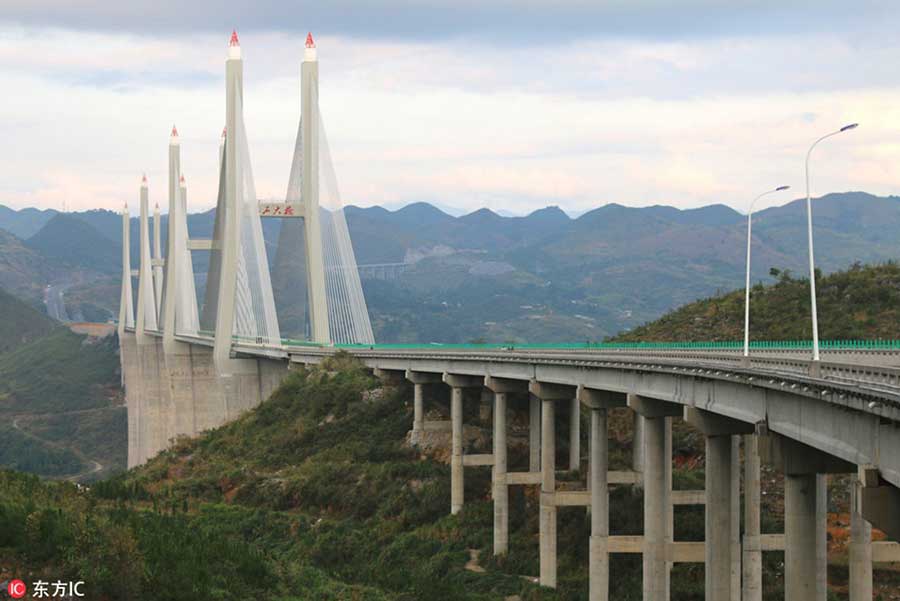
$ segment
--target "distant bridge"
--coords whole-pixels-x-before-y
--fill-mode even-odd
[[[373,279],[377,280],[390,281],[399,279],[402,275],[412,264],[403,262],[395,263],[383,263],[358,265],[359,274],[362,279]]]
[[[786,597],[792,601],[825,600],[827,474],[851,473],[850,598],[855,601],[872,598],[872,563],[900,560],[898,544],[870,540],[873,523],[896,541],[900,535],[900,342],[825,342],[821,360],[811,361],[807,343],[754,343],[747,358],[737,343],[517,345],[376,345],[373,339],[342,214],[318,207],[319,189],[334,187],[333,173],[319,171],[318,157],[325,129],[316,128],[318,71],[311,37],[303,65],[303,116],[289,189],[303,192],[260,208],[247,189],[252,185],[241,117],[242,67],[235,35],[226,65],[228,129],[220,161],[220,198],[213,241],[188,240],[176,131],[170,143],[169,242],[165,259],[150,250],[147,184],[141,186],[141,267],[133,274],[128,249],[128,213],[123,214],[123,280],[119,332],[128,412],[129,466],[140,465],[182,435],[193,435],[228,422],[265,400],[294,365],[317,364],[340,349],[353,355],[389,385],[412,384],[414,397],[411,440],[415,445],[428,430],[448,431],[452,443],[450,513],[464,511],[464,470],[491,466],[495,554],[508,553],[508,487],[540,486],[540,584],[557,586],[556,522],[559,508],[590,507],[590,600],[608,600],[610,553],[642,553],[644,597],[647,601],[669,600],[669,570],[673,562],[704,562],[707,598],[725,601],[762,599],[762,552],[784,549]],[[302,216],[305,269],[313,341],[281,339],[259,218]],[[702,432],[706,440],[705,490],[672,490],[671,422],[682,417]],[[640,537],[610,534],[608,488],[617,485],[638,485],[644,488],[644,529]],[[760,532],[760,460],[768,461],[785,474],[785,533]],[[507,470],[507,406],[510,394],[529,398],[530,463],[527,472]],[[633,470],[611,471],[608,464],[607,412],[615,407],[628,407],[634,414]],[[463,441],[463,402],[489,402],[492,408],[492,452],[469,453]],[[707,540],[698,543],[673,540],[673,505],[704,504]],[[198,309],[189,267],[191,250],[208,250],[219,255],[211,266],[205,303]],[[432,386],[451,388],[450,422],[426,422],[425,407]],[[568,462],[557,466],[556,411],[568,416]],[[555,478],[560,468],[588,471],[584,490],[562,490]],[[590,413],[589,450],[580,451],[581,411]],[[132,305],[131,276],[138,275],[137,309]],[[744,503],[741,511],[741,470]]]

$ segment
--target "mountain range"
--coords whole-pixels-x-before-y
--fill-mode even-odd
[[[687,210],[664,206],[634,208],[610,203],[572,219],[558,207],[547,207],[523,217],[504,217],[485,208],[457,218],[421,201],[391,212],[381,207],[346,207],[345,214],[359,265],[398,264],[394,270],[362,269],[363,283],[378,341],[408,341],[529,340],[533,341],[594,340],[637,326],[689,301],[742,286],[746,247],[746,216],[722,204]],[[115,315],[119,299],[116,287],[120,272],[121,216],[104,209],[68,214],[30,209],[15,211],[0,206],[0,286],[33,301],[41,286],[68,278],[67,299],[91,314]],[[817,266],[827,273],[860,262],[877,263],[900,258],[900,198],[852,192],[828,195],[813,202]],[[754,214],[753,281],[769,281],[772,267],[802,275],[807,269],[805,201],[798,200]],[[215,211],[189,215],[189,229],[192,237],[210,237]],[[272,255],[280,223],[276,220],[264,220],[264,233]],[[136,268],[138,231],[136,217],[131,220],[131,255]],[[206,269],[205,253],[195,253],[195,273],[202,275]]]

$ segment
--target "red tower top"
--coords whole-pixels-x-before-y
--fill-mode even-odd
[[[222,139],[226,138],[227,132],[227,126],[224,126],[221,135]]]
[[[146,184],[147,182],[147,178],[146,174],[143,174],[142,177],[142,184]]]
[[[236,47],[240,46],[239,40],[235,29],[233,31],[230,39],[229,46]]]
[[[316,46],[312,35],[310,31],[308,33],[305,44],[307,48],[315,48]]]
[[[178,137],[178,135],[179,135],[176,127],[173,123],[173,127],[171,131],[171,136],[174,137]]]

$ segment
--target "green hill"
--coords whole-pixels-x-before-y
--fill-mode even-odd
[[[558,513],[559,590],[540,590],[528,577],[538,574],[538,493],[530,486],[510,490],[510,555],[492,558],[490,469],[467,469],[464,512],[449,516],[450,477],[440,452],[428,457],[404,443],[411,421],[410,388],[384,389],[350,358],[336,357],[315,368],[294,371],[270,399],[237,420],[193,440],[184,439],[140,468],[82,490],[68,484],[43,482],[21,474],[0,471],[0,574],[54,575],[85,580],[89,598],[174,601],[199,599],[328,600],[342,601],[493,600],[518,595],[522,601],[582,600],[586,597],[589,519],[585,511],[569,507]],[[617,485],[610,490],[611,534],[640,534],[642,506],[641,490]],[[633,601],[641,598],[641,556],[616,554],[611,556],[610,598]],[[629,413],[615,409],[611,414],[610,468],[627,469],[630,456]],[[672,573],[672,599],[703,600],[703,565],[676,564]],[[489,421],[482,421],[474,398],[465,404],[467,452],[485,452],[490,444]],[[703,507],[678,507],[674,533],[677,541],[703,540]],[[782,598],[783,555],[765,555],[765,598]],[[777,493],[764,496],[763,531],[776,532],[783,528]],[[516,472],[528,468],[526,437],[511,435],[508,467]],[[675,489],[702,488],[703,468],[688,467],[674,469]],[[527,397],[510,396],[511,424],[527,423]],[[703,438],[681,426],[673,434],[676,449],[696,447]],[[879,591],[897,587],[898,573],[878,570]],[[579,473],[559,473],[559,486],[585,487]],[[837,587],[846,579],[846,569],[829,574]],[[430,409],[446,412],[446,398],[437,398]],[[559,464],[568,453],[564,437],[557,449]]]
[[[50,333],[58,324],[48,316],[5,291],[0,288],[0,332],[0,355],[10,351]]]
[[[115,338],[95,339],[76,334],[64,327],[59,327],[51,334],[21,347],[17,350],[0,356],[0,414],[13,412],[44,413],[90,409],[111,405],[110,400],[119,384],[117,352]]]
[[[12,234],[0,228],[0,288],[15,294],[19,297],[38,304],[42,297],[42,293],[45,285],[63,274],[63,269],[46,258],[38,252],[26,246],[24,242]]]
[[[272,398],[234,422],[193,440],[184,440],[140,468],[79,493],[71,486],[38,482],[19,475],[0,472],[0,566],[19,565],[22,572],[42,573],[52,566],[58,574],[76,574],[88,583],[91,598],[190,600],[198,599],[345,600],[492,600],[518,594],[524,600],[579,599],[586,589],[588,524],[583,510],[560,512],[560,592],[541,591],[523,575],[537,575],[538,496],[521,488],[511,492],[510,556],[498,562],[491,557],[490,469],[469,469],[466,476],[466,509],[461,515],[449,516],[449,467],[406,446],[405,436],[411,422],[410,390],[377,389],[377,382],[351,361],[338,358],[317,369],[293,372]],[[640,598],[640,557],[615,556],[613,591],[618,599]],[[616,533],[634,533],[640,522],[640,504],[628,489],[613,490],[613,522]],[[703,599],[689,570],[676,569],[673,586],[682,599]],[[527,449],[512,445],[509,463],[514,470],[527,466]],[[614,444],[610,454],[615,465],[624,467],[624,444]],[[473,550],[479,553],[483,573],[465,569]],[[466,423],[483,427],[473,401]]]
[[[73,476],[87,471],[93,460],[102,466],[91,478],[124,470],[127,448],[125,411],[121,404],[116,343],[114,338],[96,339],[76,334],[59,325],[49,333],[0,356],[0,465],[51,477]]]
[[[892,261],[881,265],[863,266],[857,263],[847,270],[817,277],[817,299],[820,339],[900,339],[900,265]],[[619,341],[718,341],[743,339],[745,290],[742,289],[690,303],[658,319],[614,338]],[[773,270],[778,279],[774,285],[757,284],[751,288],[750,340],[807,340],[811,338],[810,295],[808,279],[796,279],[790,272]]]
[[[36,233],[26,241],[26,245],[51,260],[62,264],[109,274],[121,273],[121,255],[120,246],[102,234],[94,227],[79,217],[62,213],[54,216]]]

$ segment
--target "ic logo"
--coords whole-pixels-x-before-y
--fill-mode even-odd
[[[26,584],[22,580],[14,579],[8,583],[7,591],[10,596],[15,599],[19,599],[23,598],[26,594],[27,589]]]

